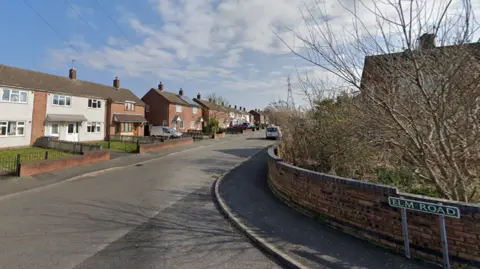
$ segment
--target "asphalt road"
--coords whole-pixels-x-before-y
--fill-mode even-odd
[[[264,132],[257,132],[255,137],[245,138],[207,147],[194,149],[147,162],[142,165],[128,167],[69,182],[64,182],[37,192],[26,193],[0,200],[0,268],[43,268],[47,269],[90,268],[252,268],[278,268],[278,266],[256,249],[219,214],[211,199],[211,187],[215,178],[272,142],[260,139]]]

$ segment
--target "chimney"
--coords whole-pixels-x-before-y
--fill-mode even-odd
[[[199,92],[197,95],[197,99],[200,100],[201,98],[201,96]]]
[[[237,105],[235,105],[234,108],[237,109]]]
[[[246,108],[244,106],[243,111],[246,111]]]
[[[179,93],[180,96],[183,96],[184,93],[182,88],[180,88]]]
[[[120,79],[119,81],[118,77],[115,77],[114,81],[113,82],[113,87],[117,89],[117,91],[120,87]]]
[[[220,104],[223,106],[225,106],[225,103],[223,102]]]
[[[76,80],[76,70],[73,66],[69,71],[69,78],[73,80]]]
[[[424,34],[419,37],[418,40],[418,46],[419,50],[425,50],[432,49],[436,47],[435,34],[424,33]]]
[[[160,80],[160,83],[158,85],[158,90],[163,91],[164,87],[162,82]]]
[[[229,105],[229,108],[231,108],[231,105]]]

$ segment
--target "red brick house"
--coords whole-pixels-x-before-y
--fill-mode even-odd
[[[253,109],[255,110],[250,110],[249,112],[253,117],[254,123],[264,124],[266,123],[265,116],[265,115],[261,110],[257,109]]]
[[[192,99],[202,107],[202,116],[205,123],[209,122],[212,117],[216,118],[221,128],[225,128],[230,126],[231,121],[229,118],[229,110],[223,103],[221,104],[216,103],[216,101],[211,99],[207,100],[202,100],[199,92],[196,98]]]
[[[204,119],[202,115],[202,107],[183,94],[184,93],[183,88],[179,90],[178,94],[166,91],[165,92],[163,84],[161,81],[157,89],[153,88],[142,97],[142,101],[146,104],[148,109],[145,113],[145,117],[149,123],[155,126],[167,126],[180,131],[185,131],[190,129],[201,130]]]

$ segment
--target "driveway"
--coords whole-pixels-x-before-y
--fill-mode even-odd
[[[226,143],[198,148],[142,163],[142,164],[65,182],[34,192],[23,193],[0,200],[0,254],[1,268],[43,268],[47,269],[88,268],[276,268],[279,267],[236,232],[218,212],[211,198],[211,187],[214,179],[272,142],[246,137]],[[259,137],[264,134],[260,132],[253,135]]]

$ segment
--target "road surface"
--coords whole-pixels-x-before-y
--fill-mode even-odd
[[[252,137],[245,137],[225,143],[190,150],[143,163],[143,165],[133,166],[59,184],[33,192],[26,193],[0,200],[0,268],[57,269],[82,268],[121,268],[277,268],[279,267],[255,248],[220,215],[212,201],[211,187],[215,177],[230,169],[272,142],[260,139],[264,132],[258,132]]]

